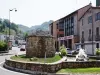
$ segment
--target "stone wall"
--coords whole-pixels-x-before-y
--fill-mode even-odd
[[[45,57],[45,51],[46,53],[46,57],[51,57],[55,55],[55,41],[53,37],[49,36],[30,36],[27,38],[26,51],[26,56],[29,57]]]
[[[23,73],[24,70],[28,70],[34,72],[32,71],[39,72],[43,72],[54,73],[61,69],[66,68],[85,68],[96,67],[100,67],[100,61],[88,61],[84,62],[86,61],[78,62],[66,62],[68,61],[54,64],[50,63],[51,64],[36,63],[28,62],[29,63],[25,62],[20,62],[12,60],[7,60],[6,58],[5,63],[5,65],[10,66],[6,68],[12,67],[9,69],[13,69],[12,70],[16,68],[16,69],[20,69]]]
[[[79,61],[81,62],[76,61],[74,62],[63,62],[62,64],[62,68],[85,68],[96,67],[100,67],[100,61]]]
[[[54,73],[62,68],[62,63],[54,64],[50,64],[36,63],[31,63],[19,62],[10,60],[6,60],[5,63],[6,64],[4,65],[6,68],[12,67],[13,68],[15,68],[25,70],[35,71],[42,72]],[[10,67],[8,67],[6,67],[5,65],[7,65],[8,66]]]

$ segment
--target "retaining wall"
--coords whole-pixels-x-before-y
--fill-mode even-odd
[[[15,69],[14,68],[22,70],[23,73],[23,70],[35,71],[38,72],[36,71],[41,72],[43,72],[54,73],[61,69],[66,68],[83,68],[96,67],[100,67],[100,61],[86,61],[74,62],[70,62],[68,61],[54,64],[50,63],[50,64],[39,63],[25,62],[21,62],[20,60],[20,62],[9,59],[6,59],[5,62],[4,66],[7,68],[11,69]]]

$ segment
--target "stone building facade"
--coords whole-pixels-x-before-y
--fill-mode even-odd
[[[28,36],[26,46],[26,56],[29,57],[37,57],[44,58],[45,56],[48,57],[53,57],[55,54],[55,42],[54,37],[48,36],[47,36],[33,35],[32,36]]]

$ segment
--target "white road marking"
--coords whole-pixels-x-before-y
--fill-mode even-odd
[[[9,70],[3,67],[2,66],[2,65],[5,61],[6,60],[0,62],[0,68],[1,70],[0,71],[4,70],[2,71],[13,73],[17,73],[21,75],[27,75],[29,74],[25,74],[18,72],[14,72],[16,71]],[[15,51],[13,50],[8,53],[12,54],[12,55],[8,55],[4,58],[7,58],[11,56],[14,55],[15,52],[17,52],[15,49]],[[19,54],[25,54],[25,52],[20,52],[20,50],[18,50],[18,53]]]
[[[4,61],[2,62],[0,62],[0,65],[4,63]]]
[[[14,71],[10,70],[7,69],[2,67],[1,65],[0,68],[0,69],[6,71],[4,72],[16,73],[23,75],[29,75],[27,74],[26,74]],[[0,65],[4,63],[4,61],[0,63]]]
[[[11,72],[11,71],[6,69],[1,66],[0,67],[0,69]],[[0,65],[3,64],[4,62],[4,61],[0,63]]]

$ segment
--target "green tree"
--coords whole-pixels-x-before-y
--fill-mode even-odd
[[[0,17],[0,24],[2,24],[2,19]]]
[[[9,27],[10,21],[8,19],[4,19],[3,21],[3,25]]]
[[[9,32],[9,25],[10,27],[11,34],[18,35],[19,31],[18,29],[18,25],[14,23],[12,23],[7,19],[1,19],[0,17],[0,33],[8,34]]]
[[[11,23],[11,29],[15,30],[16,34],[18,34],[18,27],[15,23]]]
[[[28,33],[24,33],[24,36],[25,42],[27,37],[28,37]]]

